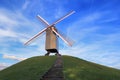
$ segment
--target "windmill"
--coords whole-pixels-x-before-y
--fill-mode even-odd
[[[46,26],[47,27],[42,30],[37,34],[27,41],[24,45],[28,45],[30,43],[38,37],[40,36],[38,35],[40,35],[44,32],[46,32],[46,41],[45,48],[47,52],[45,55],[49,55],[51,53],[56,53],[56,55],[60,55],[58,51],[58,45],[57,47],[58,42],[57,38],[60,37],[64,42],[70,46],[72,46],[71,40],[70,42],[66,37],[64,37],[59,33],[58,32],[58,31],[55,26],[55,25],[61,21],[74,13],[76,11],[72,11],[70,12],[56,21],[52,24],[51,25],[45,20],[40,16],[38,14],[37,17],[40,21],[42,21]]]

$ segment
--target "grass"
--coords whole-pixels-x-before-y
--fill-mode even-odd
[[[77,58],[68,56],[64,56],[63,58],[64,62],[64,72],[65,80],[120,80],[120,70],[115,69],[106,67],[98,64],[93,63]]]
[[[120,70],[115,69],[107,67],[97,64],[86,61],[75,57],[65,56],[63,56],[63,59],[64,69],[63,69],[65,80],[120,80]],[[39,56],[37,57],[33,57],[23,61],[8,68],[1,71],[0,72],[0,80],[39,80],[42,75],[51,67],[54,62],[56,58],[55,56]]]
[[[56,58],[55,56],[50,56],[52,57],[46,56],[39,56],[41,57],[36,57],[30,58],[26,60],[12,66],[4,70],[0,71],[0,80],[39,80],[42,75],[49,69],[54,62]]]

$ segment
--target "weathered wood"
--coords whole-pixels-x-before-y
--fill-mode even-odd
[[[46,44],[45,48],[47,51],[55,53],[58,52],[57,49],[57,37],[55,33],[51,30],[51,27],[47,29],[46,32]],[[55,30],[56,30],[56,29],[55,28]]]

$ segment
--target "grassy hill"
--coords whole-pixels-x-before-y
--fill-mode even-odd
[[[41,56],[39,57],[33,57],[23,61],[8,68],[4,70],[0,71],[0,80],[39,80],[41,76],[42,75],[49,69],[54,62],[56,58],[55,56],[50,56],[52,57],[46,56]]]
[[[105,66],[101,66],[101,65],[89,62],[78,58],[67,56],[63,56],[64,67],[63,72],[64,72],[65,80],[120,80],[120,70],[115,69],[106,67]],[[51,67],[54,62],[56,58],[55,56],[39,56],[37,57],[33,57],[23,61],[8,68],[1,71],[0,72],[0,80],[39,80],[42,75]]]
[[[120,70],[115,69],[106,67],[101,65],[89,62],[78,58],[65,56],[63,59],[64,59],[64,72],[66,80],[120,80]]]

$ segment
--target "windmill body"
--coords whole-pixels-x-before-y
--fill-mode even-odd
[[[45,20],[40,16],[39,15],[37,16],[39,20],[43,22],[47,27],[42,30],[37,34],[30,39],[24,44],[27,45],[34,40],[40,35],[44,32],[46,32],[46,41],[45,48],[47,52],[45,55],[49,55],[51,53],[56,53],[56,55],[60,55],[58,49],[58,37],[59,37],[66,43],[70,46],[72,45],[72,42],[67,39],[69,38],[63,37],[64,36],[59,33],[58,32],[56,28],[55,29],[55,24],[59,23],[61,21],[67,17],[74,13],[74,11],[73,11],[71,12],[70,12],[61,18],[56,21],[52,24],[51,25]]]
[[[50,27],[50,29],[49,27],[46,31],[46,41],[45,48],[47,52],[46,56],[47,55],[49,55],[49,53],[58,53],[58,46],[57,42],[58,44],[57,36],[52,30],[52,28],[53,28],[57,31],[55,28],[56,27]]]

